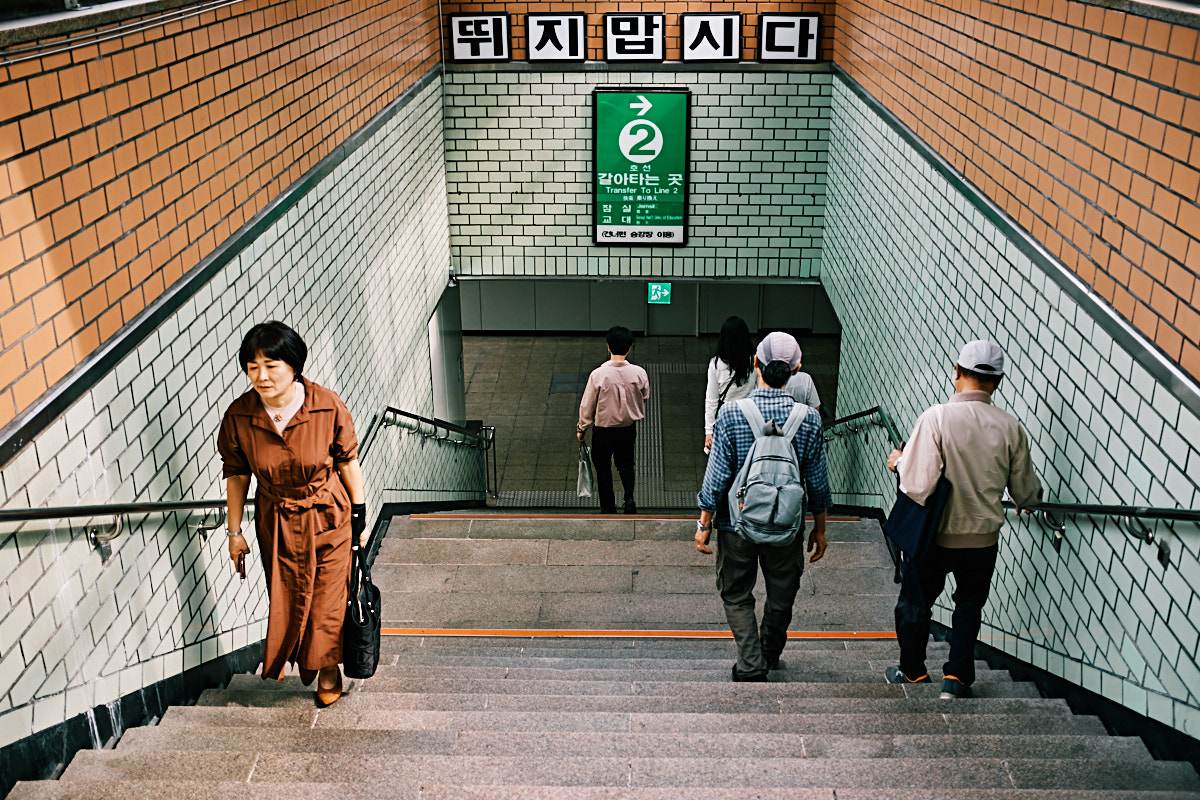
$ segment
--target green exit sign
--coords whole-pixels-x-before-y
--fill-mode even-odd
[[[671,283],[648,283],[648,304],[670,304],[671,300]]]

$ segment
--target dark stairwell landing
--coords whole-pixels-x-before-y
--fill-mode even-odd
[[[468,418],[496,426],[498,470],[502,495],[497,505],[508,507],[552,508],[595,508],[597,503],[576,498],[577,443],[574,433],[582,387],[589,372],[607,359],[603,334],[583,335],[465,336],[463,347]],[[636,501],[641,509],[693,508],[706,463],[703,447],[703,415],[707,365],[716,347],[716,336],[637,336],[630,360],[647,369],[651,382],[651,399],[638,432]],[[840,336],[796,334],[804,353],[803,370],[812,375],[827,412],[835,406]]]

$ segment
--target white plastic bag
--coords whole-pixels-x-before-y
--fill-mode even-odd
[[[589,448],[581,442],[579,452],[579,461],[577,487],[577,493],[580,498],[591,498],[594,493],[595,480],[594,471]]]

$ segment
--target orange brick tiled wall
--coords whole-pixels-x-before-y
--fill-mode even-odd
[[[603,61],[603,15],[607,13],[665,13],[665,56],[668,61],[679,61],[680,13],[727,13],[740,12],[743,16],[743,60],[754,60],[757,56],[758,43],[757,32],[759,14],[774,12],[821,14],[821,60],[829,60],[832,53],[835,2],[722,2],[715,0],[692,2],[518,2],[507,3],[489,2],[451,2],[442,3],[442,36],[447,36],[446,18],[451,13],[500,12],[510,14],[513,60],[521,61],[526,58],[525,15],[529,13],[555,13],[582,12],[587,14],[587,59]]]
[[[1069,0],[955,1],[843,0],[837,4],[833,59],[1063,262],[1195,379],[1200,377],[1200,135],[1200,62],[1197,29]]]
[[[195,14],[166,14],[0,50],[0,427],[8,423],[308,170],[439,62],[440,50],[437,5],[433,0],[353,0],[332,4],[311,0],[248,0]]]

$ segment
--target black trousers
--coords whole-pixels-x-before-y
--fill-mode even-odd
[[[615,463],[624,491],[624,502],[632,502],[634,498],[636,423],[629,426],[612,428],[594,427],[591,452],[596,474],[596,480],[601,510],[606,511],[614,511],[616,507],[613,483],[610,466],[610,461]]]
[[[926,656],[933,605],[944,589],[947,575],[954,574],[956,587],[952,597],[954,604],[949,660],[943,665],[943,675],[952,675],[968,686],[975,681],[974,648],[981,624],[982,611],[987,599],[998,555],[998,545],[982,548],[951,549],[932,545],[923,559],[917,562],[906,562],[903,567],[900,596],[895,609],[896,629],[900,647],[900,669],[911,679],[926,674]]]
[[[717,584],[724,606],[726,617],[738,648],[737,670],[740,675],[753,676],[767,674],[769,663],[778,660],[786,644],[787,633],[792,617],[793,607],[804,565],[803,555],[804,537],[802,530],[792,544],[781,547],[753,543],[744,539],[735,532],[718,529],[718,546],[716,558]],[[760,566],[764,577],[766,596],[761,624],[756,620],[754,589]]]

